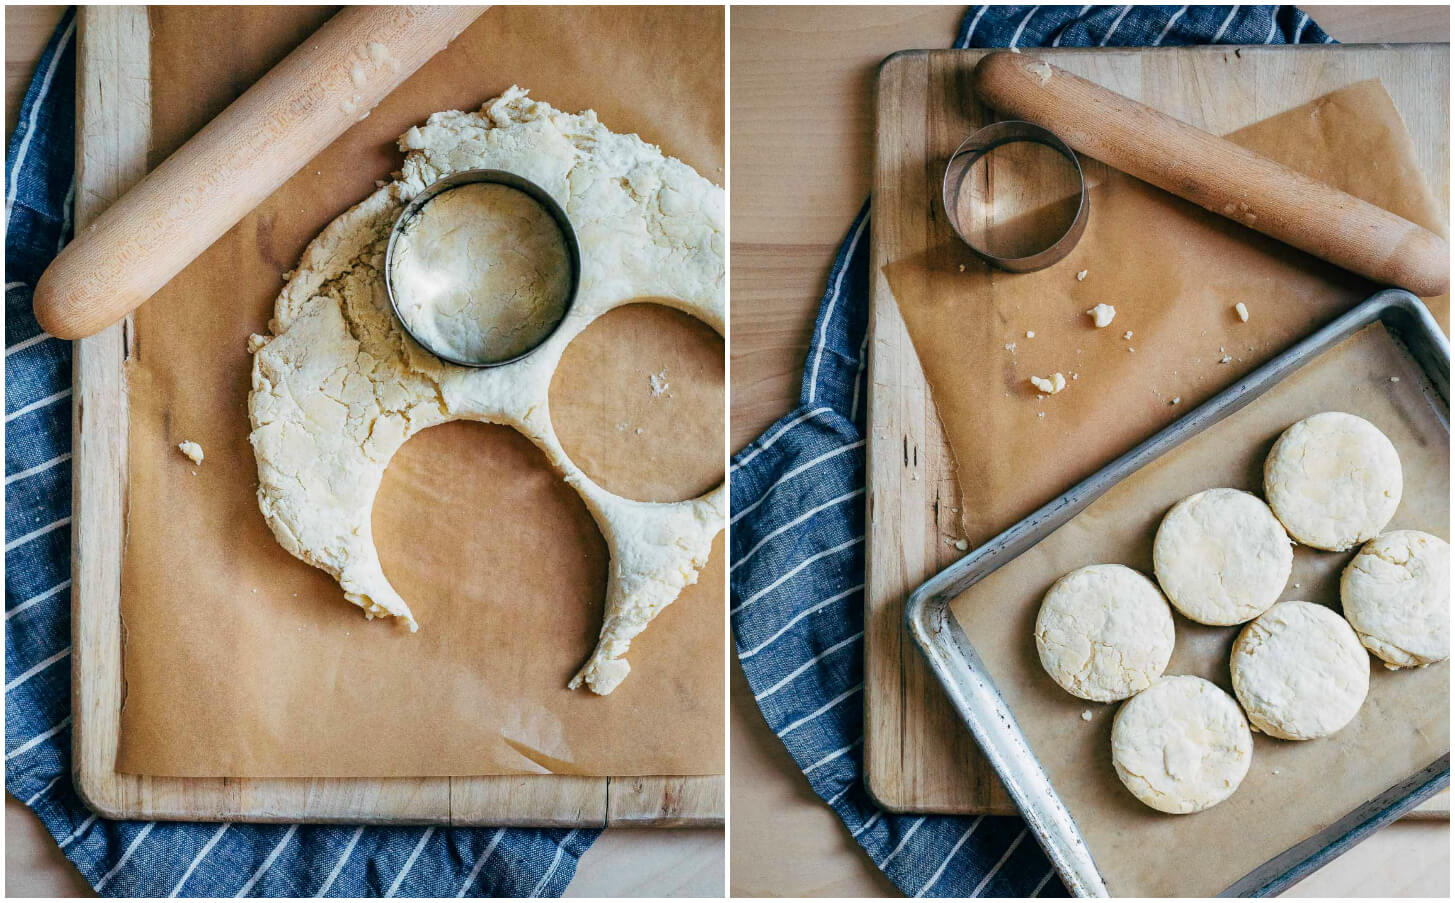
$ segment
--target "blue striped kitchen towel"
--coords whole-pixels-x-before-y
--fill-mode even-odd
[[[891,816],[877,807],[862,785],[863,594],[864,578],[864,380],[867,345],[869,204],[864,205],[838,251],[813,332],[798,407],[734,457],[731,469],[731,621],[738,656],[763,714],[821,798],[827,801],[875,864],[907,895],[944,897],[1065,895],[1065,890],[1019,817]],[[966,12],[955,47],[1110,46],[1211,43],[1327,43],[1332,40],[1297,7],[1171,7],[977,6]]]
[[[68,10],[47,47],[20,111],[20,122],[8,146],[5,171],[6,263],[5,566],[6,790],[33,810],[69,858],[98,893],[113,896],[342,896],[560,896],[599,831],[111,822],[91,814],[77,797],[70,776],[70,655],[71,348],[41,331],[31,312],[32,286],[71,232],[76,17]]]

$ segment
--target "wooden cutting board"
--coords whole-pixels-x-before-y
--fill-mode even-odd
[[[865,763],[870,794],[891,811],[1014,815],[1015,807],[925,665],[903,625],[904,602],[913,589],[964,553],[942,540],[959,534],[959,495],[950,454],[917,356],[881,266],[927,246],[926,236],[937,234],[927,197],[937,192],[944,160],[979,123],[966,118],[977,113],[935,106],[939,99],[955,95],[985,51],[910,51],[890,57],[881,67],[878,85],[872,252],[866,624]],[[1054,64],[1221,135],[1357,82],[1377,77],[1388,91],[1414,140],[1418,159],[1429,186],[1448,209],[1449,183],[1448,45],[1429,45],[1049,50]],[[1416,816],[1449,818],[1447,791],[1416,810]]]
[[[543,826],[721,826],[726,808],[723,776],[606,778],[553,775],[387,779],[190,779],[145,777],[118,773],[115,767],[123,693],[120,594],[128,419],[123,367],[130,334],[130,319],[99,335],[74,343],[73,664],[74,774],[77,790],[93,810],[108,818],[226,821]],[[76,224],[81,229],[146,172],[152,117],[150,82],[151,37],[146,7],[82,7],[78,33]]]

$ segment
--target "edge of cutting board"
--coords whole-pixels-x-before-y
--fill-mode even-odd
[[[110,819],[580,827],[653,827],[722,826],[725,810],[724,775],[677,777],[594,777],[542,775],[386,779],[344,778],[294,779],[168,778],[121,774],[115,768],[123,690],[120,605],[128,419],[124,365],[132,327],[130,318],[96,336],[74,342],[72,594],[73,654],[72,678],[73,778],[78,796],[99,815]],[[150,31],[146,7],[81,7],[77,35],[76,226],[82,228],[145,173],[150,134]]]
[[[876,115],[873,187],[875,207],[871,233],[865,631],[864,758],[866,791],[887,811],[939,814],[1019,814],[1015,806],[914,647],[903,623],[904,602],[915,587],[963,555],[941,537],[959,535],[959,494],[950,451],[914,347],[883,273],[882,247],[895,230],[924,229],[923,216],[900,202],[901,179],[890,177],[879,159],[888,151],[913,155],[926,132],[885,136],[886,110],[903,110],[906,90],[922,90],[937,58],[973,62],[990,50],[905,50],[886,57],[878,68],[874,104]],[[1048,52],[1057,55],[1092,53],[1104,57],[1150,54],[1223,54],[1253,60],[1266,53],[1331,54],[1377,51],[1436,54],[1448,62],[1448,44],[1404,44],[1400,45],[1318,45],[1291,47],[1060,48]],[[1443,791],[1406,818],[1449,819],[1449,791]],[[1448,179],[1431,186],[1448,211]],[[971,99],[967,78],[957,89]],[[1314,97],[1340,86],[1319,89]],[[1312,97],[1287,102],[1292,107]],[[1443,152],[1448,173],[1448,144]]]

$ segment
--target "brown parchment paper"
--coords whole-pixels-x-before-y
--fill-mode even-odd
[[[955,459],[965,537],[975,546],[1019,520],[1145,437],[1374,291],[1371,284],[1085,157],[1091,214],[1082,240],[1067,258],[1040,273],[1012,274],[992,270],[971,255],[939,215],[934,218],[935,241],[927,252],[886,263],[884,272],[916,348]],[[1233,133],[1228,138],[1443,234],[1445,220],[1419,174],[1412,143],[1388,94],[1378,82],[1366,80]],[[1027,380],[1059,371],[1070,381],[1066,392],[1043,400]],[[939,158],[928,162],[936,174],[925,202],[939,212],[939,175],[959,136],[954,136]],[[1118,311],[1110,327],[1094,330],[1085,311],[1103,301]],[[1441,325],[1448,330],[1448,297],[1428,300]],[[1241,300],[1252,318],[1241,324],[1232,309]]]
[[[400,164],[394,138],[436,110],[472,109],[516,82],[563,110],[593,108],[614,131],[637,132],[721,184],[723,157],[723,12],[718,8],[493,8],[137,312],[128,367],[130,480],[122,594],[126,691],[118,766],[122,772],[178,776],[416,776],[551,772],[601,775],[712,774],[723,772],[724,579],[722,538],[700,578],[632,644],[632,676],[607,699],[563,688],[599,630],[607,561],[603,540],[584,507],[528,441],[508,428],[462,422],[436,427],[410,440],[389,466],[373,514],[384,570],[417,612],[420,633],[364,619],[326,575],[289,556],[275,543],[256,506],[256,465],[248,441],[249,333],[264,331],[283,276],[313,236]],[[690,317],[644,303],[616,311],[594,324],[569,348],[550,390],[563,444],[595,479],[626,495],[657,500],[691,497],[723,480],[723,342]],[[332,9],[260,7],[153,8],[153,164],[174,149],[329,17]],[[175,451],[183,438],[201,442],[207,459],[197,468]],[[647,375],[668,369],[669,396],[652,399]]]
[[[1449,663],[1395,673],[1373,663],[1369,695],[1355,720],[1330,738],[1304,742],[1279,741],[1256,733],[1251,769],[1233,797],[1204,813],[1168,816],[1142,805],[1123,788],[1110,763],[1110,733],[1117,706],[1088,703],[1065,694],[1040,668],[1032,632],[1041,597],[1061,574],[1090,563],[1121,563],[1151,575],[1153,537],[1162,517],[1177,500],[1202,489],[1226,485],[1262,495],[1262,464],[1274,440],[1291,423],[1322,410],[1343,410],[1366,418],[1386,433],[1399,452],[1405,480],[1403,498],[1389,529],[1416,529],[1449,538],[1449,439],[1421,372],[1378,323],[1317,358],[1250,404],[1123,481],[1073,519],[950,603],[952,612],[972,641],[1082,833],[1112,894],[1122,896],[1212,896],[1271,857],[1320,830],[1449,751]],[[1239,627],[1207,628],[1175,614],[1176,646],[1166,674],[1197,674],[1232,692],[1227,660]],[[1300,546],[1282,599],[1302,599],[1338,607],[1338,575],[1355,551],[1328,554]]]

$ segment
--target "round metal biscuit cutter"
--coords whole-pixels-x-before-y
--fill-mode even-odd
[[[1084,174],[1074,151],[1052,132],[1033,123],[1016,120],[1007,120],[990,124],[976,131],[964,140],[948,160],[942,185],[942,201],[949,221],[957,236],[979,257],[994,267],[1011,272],[1026,273],[1046,268],[1064,258],[1076,245],[1084,231],[1088,217],[1089,201]],[[963,184],[974,164],[1002,145],[1021,142],[1040,144],[1055,150],[1068,161],[1075,172],[1079,187],[1079,201],[1073,220],[1064,232],[1049,245],[1029,255],[1011,258],[998,256],[972,242],[961,225],[958,198]]]
[[[577,235],[566,213],[546,190],[528,179],[508,171],[491,169],[475,169],[461,171],[431,183],[405,206],[393,225],[386,249],[384,281],[391,308],[403,331],[429,352],[447,362],[466,367],[485,368],[504,366],[525,358],[541,347],[557,332],[575,304],[581,277],[581,255]],[[481,360],[462,359],[440,351],[417,335],[400,313],[393,284],[393,260],[397,240],[434,197],[452,189],[475,183],[499,184],[514,189],[528,196],[548,212],[560,230],[566,245],[570,276],[566,299],[560,316],[535,345],[519,354],[503,359]]]

